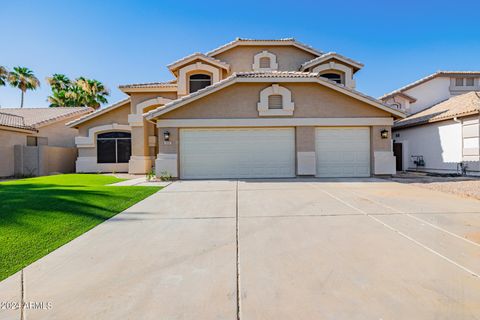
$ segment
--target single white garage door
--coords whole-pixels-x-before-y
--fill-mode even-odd
[[[295,176],[295,134],[293,128],[264,129],[250,128],[241,128],[237,129],[180,129],[180,177],[186,179],[221,178],[256,178],[289,177]]]
[[[357,127],[353,128],[316,128],[316,168],[318,177],[366,177],[370,176],[370,129],[367,127]]]

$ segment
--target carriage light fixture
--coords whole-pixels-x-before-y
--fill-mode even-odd
[[[388,130],[384,129],[380,131],[381,135],[382,140],[383,139],[387,139],[389,137]]]
[[[164,141],[167,142],[170,140],[170,132],[168,131],[164,131],[163,135],[164,137]]]

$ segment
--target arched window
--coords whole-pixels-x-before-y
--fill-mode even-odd
[[[273,94],[268,96],[268,109],[282,109],[283,107],[283,103],[282,99],[283,99],[282,95],[278,94]]]
[[[337,83],[341,84],[343,83],[342,79],[342,75],[341,74],[333,73],[323,73],[325,74],[321,74],[320,76],[328,79]]]
[[[202,74],[194,74],[189,77],[189,93],[192,93],[211,85],[212,83],[211,77],[210,75]]]
[[[127,132],[105,132],[97,135],[97,163],[128,163],[131,155],[131,133]]]

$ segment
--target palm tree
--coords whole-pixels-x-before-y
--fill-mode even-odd
[[[47,80],[52,89],[52,95],[47,98],[50,103],[50,107],[75,107],[88,106],[97,109],[100,107],[101,103],[106,103],[108,102],[106,98],[109,94],[109,92],[101,82],[93,79],[87,79],[83,77],[79,77],[73,82],[66,76],[62,74],[55,74]]]
[[[81,78],[76,79],[76,85],[84,92],[83,97],[83,105],[97,109],[101,106],[101,103],[107,103],[108,101],[105,97],[109,95],[108,89],[99,81],[92,79],[87,79],[83,77],[79,77]]]
[[[5,86],[7,82],[8,75],[9,73],[6,67],[2,66],[0,66],[0,86]]]
[[[33,71],[25,67],[14,67],[13,71],[9,72],[8,77],[8,81],[12,87],[20,88],[21,92],[21,103],[20,108],[23,108],[24,95],[27,90],[33,90],[37,89],[40,85],[40,81],[34,76]]]

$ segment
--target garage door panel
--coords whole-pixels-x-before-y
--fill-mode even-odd
[[[322,177],[363,177],[370,176],[370,131],[368,127],[363,127],[359,128],[316,128],[316,148],[317,170],[317,176]]]
[[[180,134],[180,165],[181,177],[189,179],[202,178],[244,178],[277,177],[291,177],[295,175],[294,136],[294,130],[290,128],[274,129],[263,129],[244,128],[240,129],[181,129]]]

